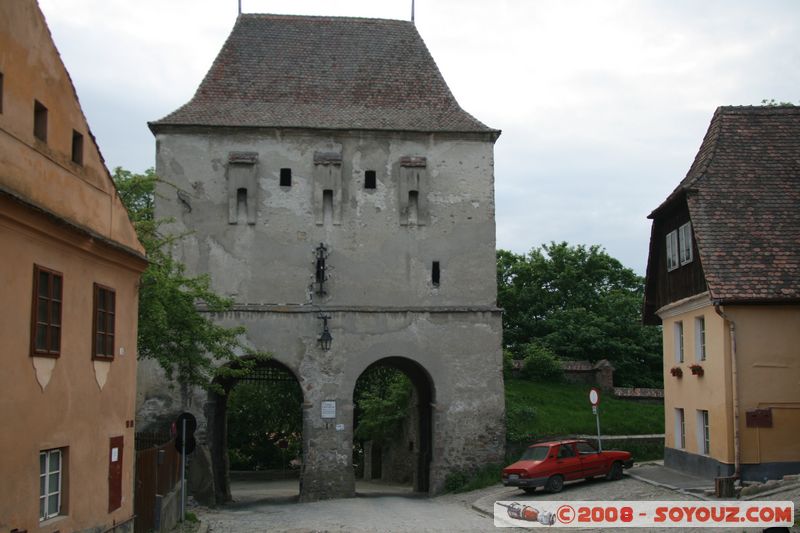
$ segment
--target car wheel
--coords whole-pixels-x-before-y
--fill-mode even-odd
[[[522,490],[527,494],[532,494],[536,491],[536,487],[523,487]]]
[[[552,493],[556,493],[561,491],[564,484],[564,480],[563,476],[559,475],[554,475],[549,478],[546,483],[545,488],[548,492]]]
[[[613,463],[609,471],[606,476],[606,480],[618,480],[622,478],[623,470],[622,463],[618,462],[619,461]]]

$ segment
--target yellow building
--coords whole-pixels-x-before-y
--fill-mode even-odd
[[[0,531],[56,532],[104,531],[118,524],[118,531],[132,530],[137,314],[138,279],[146,264],[143,250],[94,141],[72,85],[35,0],[0,1],[0,257],[0,364]]]
[[[648,217],[653,220],[645,292],[644,319],[647,324],[662,324],[663,330],[666,447],[664,465],[708,476],[736,475],[743,480],[765,480],[800,471],[800,107],[720,107],[716,112],[692,167],[675,191]]]

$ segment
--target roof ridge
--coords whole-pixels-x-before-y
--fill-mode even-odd
[[[731,105],[718,107],[718,110],[726,114],[745,114],[749,113],[766,114],[800,113],[800,105],[788,103],[786,104],[764,105],[743,105],[735,106]]]
[[[342,16],[326,15],[312,15],[290,14],[268,13],[241,13],[239,17],[267,19],[296,20],[313,20],[317,21],[322,20],[349,21],[356,21],[360,22],[369,21],[375,21],[408,24],[414,24],[410,20],[375,17]]]

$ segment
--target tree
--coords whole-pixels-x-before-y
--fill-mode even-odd
[[[233,302],[212,292],[208,275],[191,276],[186,273],[185,266],[171,257],[169,246],[179,237],[163,234],[159,228],[169,220],[156,220],[154,215],[155,187],[159,179],[152,168],[139,175],[118,167],[114,171],[113,178],[122,201],[126,208],[148,257],[149,265],[141,277],[139,292],[138,345],[139,358],[156,359],[170,380],[175,379],[184,389],[192,386],[213,387],[216,376],[238,377],[247,373],[266,355],[259,352],[254,353],[241,342],[244,327],[226,328],[214,323],[208,314],[199,312],[197,306],[201,303],[211,313],[222,312],[230,309]],[[245,353],[255,357],[245,359],[238,358]],[[237,360],[236,366],[221,364]]]
[[[503,321],[505,346],[519,359],[523,359],[529,344],[533,343],[548,349],[562,359],[587,359],[594,362],[607,358],[616,368],[615,379],[620,385],[658,386],[661,382],[661,336],[657,329],[641,325],[641,313],[644,280],[597,246],[571,246],[564,242],[544,245],[522,255],[503,250],[497,251],[498,303],[505,310]]]
[[[236,385],[229,394],[227,406],[228,449],[231,470],[260,470],[285,468],[289,461],[301,455],[302,411],[303,396],[299,383],[295,380],[268,382],[242,382]]]
[[[408,409],[412,394],[412,384],[409,378],[402,371],[389,367],[379,367],[368,369],[357,381],[354,393],[354,402],[356,409],[357,425],[355,429],[355,437],[362,441],[372,440],[381,443],[386,443],[397,437],[408,414]]]

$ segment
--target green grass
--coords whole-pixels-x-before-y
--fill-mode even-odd
[[[516,379],[506,379],[506,399],[508,440],[512,442],[528,441],[542,437],[575,434],[596,434],[596,423],[588,398],[590,386],[561,383],[542,383]],[[609,394],[601,394],[600,409],[601,433],[605,435],[664,433],[664,409],[662,404],[613,399]]]

